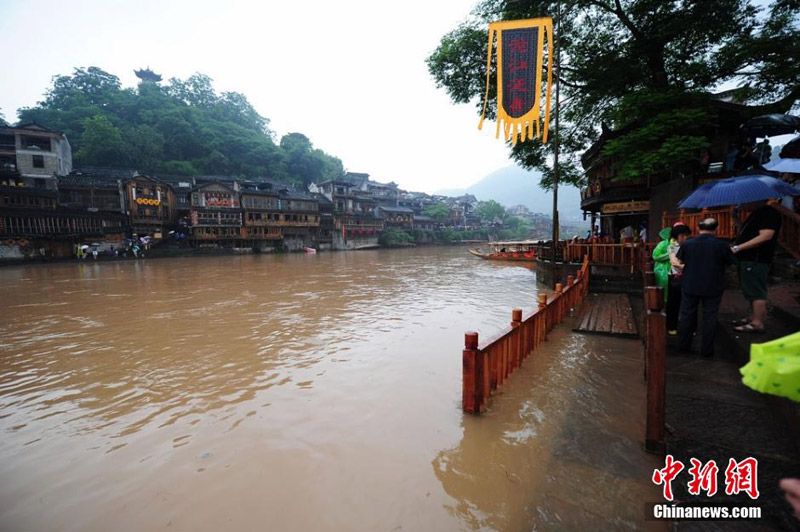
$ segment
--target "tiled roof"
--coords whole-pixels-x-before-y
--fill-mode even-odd
[[[88,175],[98,177],[120,179],[127,179],[132,177],[138,172],[132,168],[110,167],[88,166],[79,168],[75,168],[70,175],[77,175],[75,176]]]
[[[409,213],[409,214],[414,212],[412,209],[404,207],[384,206],[382,205],[377,208],[386,212],[395,213]]]

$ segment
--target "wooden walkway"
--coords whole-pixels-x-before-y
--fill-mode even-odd
[[[579,332],[615,335],[635,338],[638,334],[629,298],[626,294],[590,294],[583,302],[581,313],[576,322],[578,324],[573,330]]]

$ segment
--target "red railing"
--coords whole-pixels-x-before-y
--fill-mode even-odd
[[[720,238],[729,239],[735,238],[737,231],[734,214],[732,205],[720,208],[704,209],[694,212],[689,212],[685,210],[669,214],[665,210],[662,216],[662,223],[663,227],[672,227],[673,224],[679,221],[684,223],[691,229],[693,234],[697,234],[699,230],[698,223],[706,218],[711,217],[715,218],[719,223],[716,236]],[[745,218],[748,213],[743,212],[742,214]]]
[[[462,407],[465,412],[478,414],[486,408],[486,404],[491,392],[502,386],[513,371],[520,367],[522,363],[547,337],[548,332],[556,325],[563,321],[569,309],[576,307],[584,298],[589,288],[589,259],[587,255],[577,273],[577,277],[568,276],[565,288],[560,283],[556,287],[556,292],[548,299],[545,293],[539,296],[538,308],[524,317],[522,309],[513,309],[511,326],[486,342],[479,343],[478,332],[466,332],[465,337],[465,347],[463,353]]]

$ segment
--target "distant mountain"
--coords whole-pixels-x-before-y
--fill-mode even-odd
[[[508,207],[523,204],[533,212],[552,214],[552,208],[553,196],[551,191],[546,191],[539,187],[540,173],[535,171],[528,171],[516,166],[510,166],[491,173],[476,183],[464,189],[446,189],[435,192],[442,195],[455,196],[467,193],[472,194],[480,201],[494,200]],[[578,189],[574,187],[561,185],[559,189],[559,212],[561,220],[582,220],[582,212],[580,208],[580,194]]]

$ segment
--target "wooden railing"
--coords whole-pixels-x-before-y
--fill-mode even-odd
[[[715,218],[719,223],[716,236],[720,238],[729,239],[736,238],[737,230],[733,206],[727,206],[719,208],[705,209],[695,212],[689,212],[683,209],[677,213],[668,214],[665,210],[662,216],[662,223],[663,227],[672,227],[674,223],[679,221],[685,224],[692,230],[692,234],[697,234],[699,230],[698,223],[706,218],[711,217]],[[749,214],[743,212],[744,215]]]
[[[630,273],[638,273],[643,271],[642,266],[656,244],[647,242],[610,243],[587,242],[578,240],[578,242],[566,241],[563,255],[565,262],[577,262],[579,257],[588,256],[591,264],[599,266],[622,266],[630,268]]]
[[[582,265],[575,277],[568,275],[566,287],[557,284],[555,293],[548,299],[545,293],[539,296],[538,308],[524,317],[522,309],[513,309],[511,326],[486,342],[479,343],[478,332],[466,332],[465,337],[465,347],[463,353],[462,407],[465,412],[478,414],[486,408],[487,401],[492,391],[502,386],[510,376],[536,349],[547,337],[548,332],[556,325],[563,321],[569,309],[574,308],[583,300],[589,289],[589,258],[585,256]]]
[[[675,222],[680,221],[687,224],[695,235],[699,230],[698,224],[702,220],[709,217],[717,219],[719,223],[716,236],[725,239],[733,239],[737,236],[738,230],[734,206],[728,206],[710,209],[705,209],[695,212],[689,212],[685,210],[669,214],[665,211],[662,216],[663,227],[671,227]],[[796,258],[800,258],[800,215],[780,205],[776,204],[771,206],[781,214],[782,223],[778,238],[778,242],[782,247]],[[753,209],[741,208],[738,215],[740,223],[745,221]]]
[[[578,239],[580,240],[559,241],[556,251],[556,260],[560,262],[573,263],[580,263],[587,255],[591,264],[598,266],[615,266],[629,268],[631,273],[641,273],[643,269],[643,264],[651,254],[656,244],[648,242],[605,243]],[[546,262],[552,260],[552,243],[544,242],[536,245],[536,257]]]

